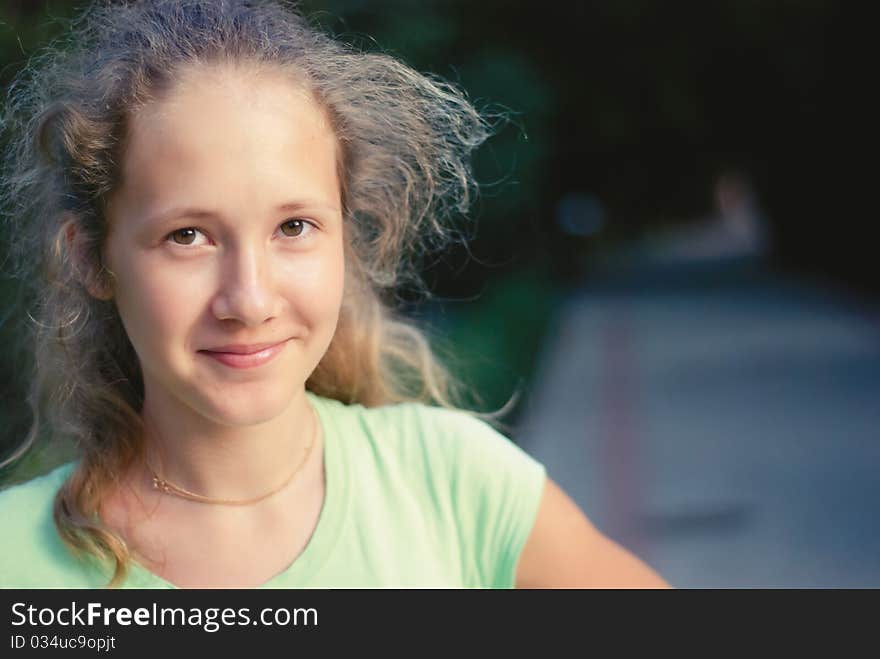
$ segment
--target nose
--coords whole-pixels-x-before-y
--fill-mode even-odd
[[[212,312],[218,320],[236,320],[249,327],[255,327],[279,315],[282,302],[276,288],[269,256],[258,247],[251,246],[231,250],[221,265],[219,289],[212,302]]]

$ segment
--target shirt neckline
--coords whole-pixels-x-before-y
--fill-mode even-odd
[[[337,431],[335,410],[329,408],[343,405],[338,401],[321,397],[306,390],[306,395],[316,410],[322,427],[324,442],[325,499],[315,529],[305,548],[288,567],[254,588],[259,589],[300,586],[304,586],[315,576],[326,561],[335,545],[344,521],[348,502],[348,465],[342,454],[342,434]],[[129,577],[126,581],[126,587],[161,587],[178,590],[182,588],[162,578],[132,558]]]

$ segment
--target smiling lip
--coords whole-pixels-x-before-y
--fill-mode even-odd
[[[287,344],[287,340],[272,344],[261,344],[245,345],[239,344],[223,346],[213,350],[200,350],[199,352],[227,366],[234,368],[253,368],[269,362],[281,352]]]

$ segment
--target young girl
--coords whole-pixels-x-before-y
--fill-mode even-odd
[[[467,208],[472,181],[467,163],[470,152],[487,137],[486,125],[460,92],[383,55],[358,52],[314,30],[295,11],[273,2],[249,0],[148,0],[96,6],[77,22],[68,43],[37,58],[9,90],[5,122],[11,140],[1,189],[22,276],[42,275],[34,307],[36,363],[31,400],[35,421],[30,438],[7,463],[43,433],[74,439],[81,457],[49,474],[0,493],[0,586],[31,587],[609,587],[665,585],[649,567],[600,534],[530,456],[473,414],[452,408],[444,375],[418,328],[393,314],[386,302],[402,282],[412,283],[413,257],[451,237],[447,221]]]

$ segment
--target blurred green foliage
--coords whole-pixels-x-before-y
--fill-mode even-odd
[[[472,387],[475,397],[472,407],[485,412],[495,412],[511,402],[514,412],[502,421],[513,424],[535,385],[533,378],[541,353],[540,348],[546,336],[546,332],[561,301],[563,291],[556,282],[547,276],[547,269],[536,266],[514,272],[507,277],[491,279],[476,302],[448,304],[434,317],[441,344],[451,356],[450,365],[461,380]]]

